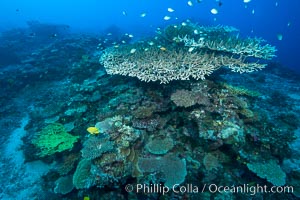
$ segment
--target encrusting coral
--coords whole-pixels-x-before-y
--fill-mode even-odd
[[[135,43],[116,47],[111,47],[104,50],[99,62],[104,66],[108,74],[117,74],[125,76],[137,77],[139,79],[146,82],[153,81],[160,81],[160,83],[167,83],[173,80],[189,80],[191,77],[197,80],[203,79],[221,67],[226,66],[235,72],[243,73],[256,71],[264,68],[267,64],[259,61],[272,59],[275,56],[276,48],[268,44],[264,44],[265,40],[257,38],[250,38],[242,39],[237,33],[237,28],[219,26],[213,27],[206,27],[190,24],[190,29],[195,31],[191,33],[188,28],[183,29],[179,26],[174,27],[170,30],[172,26],[167,27],[163,33],[160,33],[161,41],[157,46],[151,41],[139,41]],[[180,33],[182,29],[185,33]]]

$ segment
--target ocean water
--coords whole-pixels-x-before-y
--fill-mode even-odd
[[[1,0],[0,5],[0,128],[1,132],[0,177],[0,199],[101,199],[300,199],[300,68],[298,63],[300,27],[299,1],[267,0],[263,1],[251,0],[166,0],[158,1],[142,0],[106,1],[86,0],[63,1]]]

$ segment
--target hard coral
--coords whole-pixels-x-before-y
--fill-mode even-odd
[[[176,155],[172,154],[168,154],[163,157],[149,158],[140,158],[138,162],[138,166],[142,172],[149,172],[151,173],[156,172],[162,172],[166,181],[165,186],[172,188],[175,184],[179,184],[183,183],[187,174],[186,166],[186,162],[185,159],[179,159]]]
[[[66,131],[63,125],[58,123],[52,123],[54,124],[50,124],[44,128],[38,133],[37,133],[36,137],[33,141],[33,144],[40,150],[38,153],[39,156],[42,157],[49,155],[52,155],[58,152],[62,152],[63,151],[72,149],[74,143],[78,140],[79,136],[74,136],[66,132]]]
[[[159,81],[162,83],[167,83],[173,80],[189,80],[191,77],[197,80],[203,79],[221,67],[226,66],[235,72],[241,72],[239,73],[258,71],[267,65],[258,61],[264,59],[268,60],[274,58],[276,49],[272,46],[268,44],[264,44],[264,40],[257,38],[249,38],[243,39],[236,33],[237,29],[230,27],[221,26],[211,27],[206,27],[190,24],[190,28],[178,26],[171,28],[166,28],[164,34],[159,34],[161,40],[159,45],[164,46],[159,49],[152,44],[151,39],[149,42],[141,41],[131,44],[122,45],[117,48],[111,47],[104,50],[99,62],[104,66],[108,74],[117,74],[125,76],[137,77],[139,79],[146,82],[153,81]],[[195,30],[202,34],[194,34]]]
[[[108,140],[108,139],[109,138],[93,136],[95,137],[89,137],[89,139],[85,141],[83,145],[85,147],[81,150],[82,156],[83,158],[88,159],[94,159],[109,151],[113,150],[113,146],[114,144],[113,142]]]
[[[270,160],[264,163],[256,162],[258,163],[248,163],[247,166],[250,170],[257,174],[258,176],[262,178],[266,178],[268,182],[269,182],[276,186],[281,186],[285,185],[286,181],[286,175],[280,167],[275,160]]]

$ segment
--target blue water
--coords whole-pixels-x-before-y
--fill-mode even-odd
[[[300,2],[297,0],[266,0],[262,1],[254,0],[244,4],[243,0],[223,0],[219,1],[209,0],[203,0],[198,4],[196,0],[192,0],[192,6],[189,6],[185,0],[165,0],[161,1],[139,0],[132,0],[128,1],[118,0],[110,1],[84,0],[67,0],[63,1],[57,0],[33,1],[27,0],[2,0],[0,4],[0,30],[4,30],[15,27],[22,27],[26,26],[26,22],[32,20],[37,20],[44,23],[50,23],[67,24],[75,31],[99,33],[101,31],[112,25],[118,26],[125,32],[129,32],[137,36],[145,36],[145,34],[153,34],[156,28],[176,22],[180,22],[189,19],[200,24],[211,25],[215,25],[220,24],[233,26],[241,30],[242,34],[251,36],[262,37],[270,43],[278,48],[278,56],[275,60],[290,68],[300,70],[297,62],[300,42],[300,16],[299,12]],[[214,15],[209,11],[214,8],[218,9],[218,14]],[[171,14],[167,10],[170,7],[176,10]],[[172,18],[167,21],[162,19],[167,15]],[[282,40],[278,40],[277,34],[282,35]],[[143,13],[147,13],[145,17],[139,16]]]

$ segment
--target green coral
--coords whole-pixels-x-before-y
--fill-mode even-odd
[[[52,123],[54,124],[50,124],[44,128],[38,133],[37,133],[36,137],[33,141],[33,144],[39,149],[38,156],[43,157],[67,150],[73,149],[72,148],[74,143],[78,140],[79,136],[74,136],[66,132],[66,131],[63,125],[59,123]]]
[[[255,163],[248,163],[247,166],[249,169],[250,170],[257,174],[257,176],[261,177],[262,178],[267,179],[267,181],[277,186],[281,186],[285,185],[286,181],[286,175],[280,167],[275,160],[269,160],[268,162],[262,163],[259,162]]]

